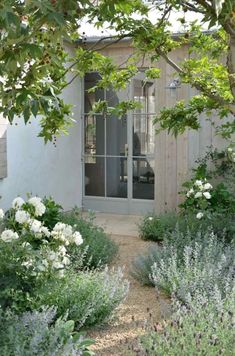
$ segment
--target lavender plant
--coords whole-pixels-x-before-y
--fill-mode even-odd
[[[90,326],[95,324],[99,324],[110,318],[115,310],[125,298],[127,294],[129,285],[128,281],[124,279],[122,269],[110,269],[106,268],[101,271],[97,270],[86,272],[81,272],[78,274],[68,272],[63,278],[55,280],[50,283],[45,284],[42,288],[37,291],[37,297],[34,303],[34,308],[38,308],[42,305],[57,306],[57,317],[61,316],[68,312],[68,317],[76,322],[76,329],[86,326]]]
[[[226,288],[224,289],[224,297],[216,286],[212,289],[209,298],[206,292],[197,291],[193,297],[190,293],[187,298],[187,305],[180,303],[177,299],[173,298],[173,306],[174,312],[170,320],[164,322],[159,326],[154,325],[141,340],[143,355],[150,356],[170,355],[174,356],[179,355],[233,355],[235,347],[235,322],[234,318],[235,312],[235,290],[233,280],[228,279]]]
[[[50,308],[45,308],[40,312],[36,311],[32,312],[27,312],[19,316],[9,311],[4,313],[1,309],[0,312],[0,354],[3,356],[31,356],[35,355],[40,356],[90,356],[94,353],[88,350],[93,341],[86,338],[81,334],[74,332],[74,322],[65,318],[55,319],[56,315],[56,308],[52,307]]]

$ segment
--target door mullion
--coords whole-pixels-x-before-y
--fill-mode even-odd
[[[128,170],[128,200],[129,212],[131,212],[131,206],[133,191],[133,178],[132,180],[133,174],[132,154],[133,152],[133,114],[130,110],[128,113],[127,128],[127,136],[128,152],[128,156],[127,160],[128,160],[127,164]],[[131,100],[133,100],[133,79],[129,85],[129,95],[128,95]]]

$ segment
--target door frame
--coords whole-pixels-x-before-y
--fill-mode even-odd
[[[153,200],[149,199],[136,199],[132,198],[133,192],[133,154],[132,156],[133,148],[133,112],[127,112],[127,137],[128,153],[126,157],[127,159],[127,198],[104,197],[100,196],[91,196],[85,195],[85,144],[84,146],[85,138],[85,124],[84,101],[85,97],[84,93],[85,87],[83,78],[81,87],[82,89],[82,100],[81,107],[82,117],[81,115],[82,123],[81,127],[82,129],[82,152],[81,156],[82,166],[82,208],[85,210],[91,210],[97,212],[138,215],[142,214],[153,213],[155,206],[155,197]],[[130,97],[134,98],[134,80],[132,79],[129,85]],[[104,166],[105,187],[106,185],[106,163]],[[120,158],[120,156],[111,156],[106,154],[104,156],[104,160],[109,157],[116,157]],[[106,140],[106,124],[105,126],[104,140]]]

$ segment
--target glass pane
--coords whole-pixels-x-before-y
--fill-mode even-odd
[[[85,85],[85,113],[89,113],[91,110],[94,103],[99,100],[104,100],[104,90],[102,89],[98,89],[94,92],[89,93],[89,89],[96,85],[99,79],[101,78],[99,74],[97,73],[89,73],[87,74],[86,74],[84,79]]]
[[[94,115],[87,115],[86,117],[85,115],[84,132],[84,140],[85,138],[84,146],[84,150],[86,154],[99,155],[104,155],[104,124],[105,120],[102,116]]]
[[[133,198],[136,199],[149,199],[153,200],[154,198],[154,160],[146,157],[146,158],[141,159],[137,158],[133,158]]]
[[[134,115],[133,120],[133,156],[139,156],[149,154],[154,154],[155,131],[155,129],[153,123],[153,116],[151,115]]]
[[[92,196],[103,196],[105,195],[104,182],[104,158],[102,157],[90,156],[86,156],[85,159],[85,195]]]
[[[125,150],[127,146],[127,117],[126,115],[121,118],[119,118],[115,116],[108,116],[106,119],[106,145],[107,155],[121,156],[125,156]]]
[[[119,157],[121,158],[112,157],[114,158],[107,158],[107,175],[106,179],[107,185],[107,195],[108,197],[112,197],[127,198],[127,159],[125,158]]]
[[[151,113],[155,113],[155,83],[152,81],[142,80],[138,79],[134,79],[134,100],[140,102],[142,106],[140,109],[136,109],[134,113],[142,114],[140,113],[146,114]]]
[[[107,155],[121,156],[125,156],[125,150],[127,142],[127,117],[126,115],[121,118],[113,115],[109,115],[106,120],[106,143]],[[111,89],[106,92],[106,98],[110,107],[114,107],[120,102],[128,99],[128,91],[127,89],[117,92]]]

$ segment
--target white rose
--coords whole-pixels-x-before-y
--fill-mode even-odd
[[[0,219],[1,221],[4,217],[4,213],[3,209],[0,209]]]
[[[151,221],[153,220],[153,217],[149,216],[151,217],[148,217],[148,220]]]
[[[24,211],[25,210],[18,210],[15,215],[15,219],[19,224],[23,224],[27,222],[28,222],[28,221],[30,217],[29,213]]]
[[[202,192],[198,192],[195,194],[195,198],[199,198],[202,197]]]
[[[42,226],[40,230],[40,232],[44,234],[46,237],[50,237],[50,232],[47,227],[43,226]]]
[[[64,246],[60,246],[58,249],[58,252],[61,254],[59,255],[65,256],[67,252],[66,248]]]
[[[30,224],[30,230],[34,233],[39,233],[41,229],[41,222],[35,219],[33,219]]]
[[[53,231],[55,231],[56,232],[64,230],[66,226],[64,223],[59,222],[54,226]]]
[[[194,184],[195,186],[200,187],[203,185],[202,181],[200,180],[196,180]]]
[[[31,197],[28,201],[28,203],[34,206],[35,206],[40,203],[41,203],[41,200],[43,200],[39,197],[38,197],[34,196],[36,197]]]
[[[210,199],[211,198],[211,194],[208,192],[204,192],[203,194],[206,199]]]
[[[14,199],[12,203],[12,208],[15,209],[20,209],[25,202],[21,197],[18,197]]]
[[[60,262],[58,261],[54,261],[52,264],[52,266],[56,269],[63,269],[64,267],[64,265]]]
[[[41,216],[45,213],[46,209],[45,205],[42,203],[42,199],[38,197],[33,197],[28,200],[28,203],[34,206],[35,210],[35,215],[37,216]]]
[[[187,197],[189,197],[194,193],[194,189],[192,188],[187,192],[186,196],[187,194]]]
[[[66,256],[65,256],[62,261],[62,263],[66,266],[70,264],[70,259]]]
[[[204,184],[204,188],[203,186],[204,190],[209,190],[213,188],[211,184],[209,183]]]
[[[198,214],[197,212],[196,218],[200,220],[200,218],[201,220],[204,215],[202,212],[199,212]]]
[[[75,233],[74,231],[73,238],[73,242],[78,246],[82,244],[83,242],[83,241],[82,237],[80,233],[76,231]]]
[[[42,203],[40,203],[36,205],[35,208],[35,215],[37,216],[41,216],[45,213],[46,209],[45,205]]]
[[[15,240],[19,238],[19,235],[15,232],[11,230],[7,229],[9,230],[4,230],[1,235],[1,239],[5,242],[12,242],[10,241]]]
[[[48,254],[48,258],[51,262],[52,261],[56,260],[58,256],[57,255],[54,251],[52,251]]]
[[[226,150],[231,153],[232,151],[233,153],[233,149],[230,147]]]

